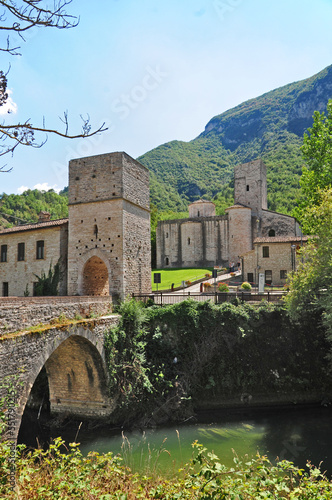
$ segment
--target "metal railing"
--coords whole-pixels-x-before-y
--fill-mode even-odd
[[[161,293],[163,292],[148,294],[133,294],[133,298],[142,302],[154,304],[162,306],[165,305],[169,305],[181,302],[190,298],[190,299],[201,302],[209,300],[217,304],[225,302],[229,302],[236,298],[243,302],[258,302],[264,300],[268,302],[279,302],[281,299],[287,292],[283,291],[274,292],[270,291],[259,294],[241,291],[235,291],[237,292],[220,293],[222,292],[208,293],[188,292],[183,294],[177,293]]]

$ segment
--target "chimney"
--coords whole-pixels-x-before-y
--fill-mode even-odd
[[[38,215],[38,223],[40,223],[50,221],[50,217],[51,217],[50,213],[45,211],[41,211]]]

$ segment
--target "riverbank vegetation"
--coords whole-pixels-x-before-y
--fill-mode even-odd
[[[272,465],[264,455],[242,460],[235,455],[233,467],[226,467],[213,452],[209,452],[197,442],[193,443],[193,456],[189,463],[181,465],[174,476],[167,479],[158,475],[156,468],[148,473],[134,473],[124,465],[121,456],[115,456],[111,453],[103,454],[92,452],[85,457],[80,452],[79,445],[71,443],[67,449],[64,442],[59,438],[46,451],[39,449],[27,453],[23,446],[19,447],[16,463],[16,482],[15,493],[10,489],[8,460],[11,452],[10,447],[5,444],[0,444],[0,494],[2,499],[41,500],[47,499],[112,500],[162,499],[173,500],[188,500],[199,499],[203,500],[222,499],[236,500],[263,499],[285,500],[298,499],[327,499],[332,497],[332,483],[319,469],[309,464],[307,470],[298,469],[290,462],[282,461]]]
[[[193,415],[196,408],[217,407],[221,405],[238,406],[268,403],[299,403],[305,401],[320,401],[329,397],[332,379],[326,355],[331,347],[318,311],[314,311],[293,320],[284,307],[262,302],[258,307],[242,303],[235,299],[233,303],[214,304],[208,301],[201,303],[190,300],[177,304],[163,307],[155,306],[145,308],[143,304],[132,301],[122,304],[119,311],[121,315],[120,323],[106,334],[105,345],[110,377],[110,394],[117,402],[117,407],[113,415],[115,422],[125,426],[136,424],[144,427],[169,422],[180,422]]]

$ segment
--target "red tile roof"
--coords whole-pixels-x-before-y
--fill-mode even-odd
[[[52,227],[62,226],[63,225],[68,224],[68,218],[64,218],[62,219],[54,220],[36,223],[30,224],[26,224],[9,228],[0,231],[0,235],[4,234],[8,234],[26,231],[45,229]]]
[[[273,237],[263,237],[255,238],[254,240],[254,244],[259,243],[278,243],[293,242],[297,242],[299,243],[308,241],[308,236],[277,236]]]

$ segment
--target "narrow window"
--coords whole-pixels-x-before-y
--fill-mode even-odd
[[[190,245],[190,237],[188,237],[188,245]]]
[[[247,280],[249,283],[253,283],[254,279],[253,277],[253,273],[248,273],[247,276]]]
[[[249,185],[246,186],[246,191],[249,191]]]
[[[20,261],[24,261],[25,259],[25,243],[18,243],[18,249],[17,260]]]
[[[263,258],[269,258],[269,247],[267,246],[263,246]]]
[[[7,245],[1,245],[1,262],[7,262]]]
[[[169,265],[169,259],[167,256],[165,259],[165,265]]]
[[[94,234],[97,240],[98,236],[98,226],[96,225],[94,225]]]
[[[275,237],[275,230],[274,229],[270,229],[268,235],[270,237]]]
[[[287,270],[280,270],[280,279],[285,280],[283,279],[287,279]]]
[[[36,242],[36,259],[44,259],[44,240],[40,240]]]
[[[198,217],[200,217],[200,211],[198,211],[197,214]]]
[[[266,270],[265,273],[265,283],[271,285],[272,281],[272,270]]]
[[[2,291],[2,296],[4,297],[8,297],[9,293],[9,286],[8,282],[3,282]]]
[[[170,237],[169,236],[168,232],[166,232],[166,238]]]

